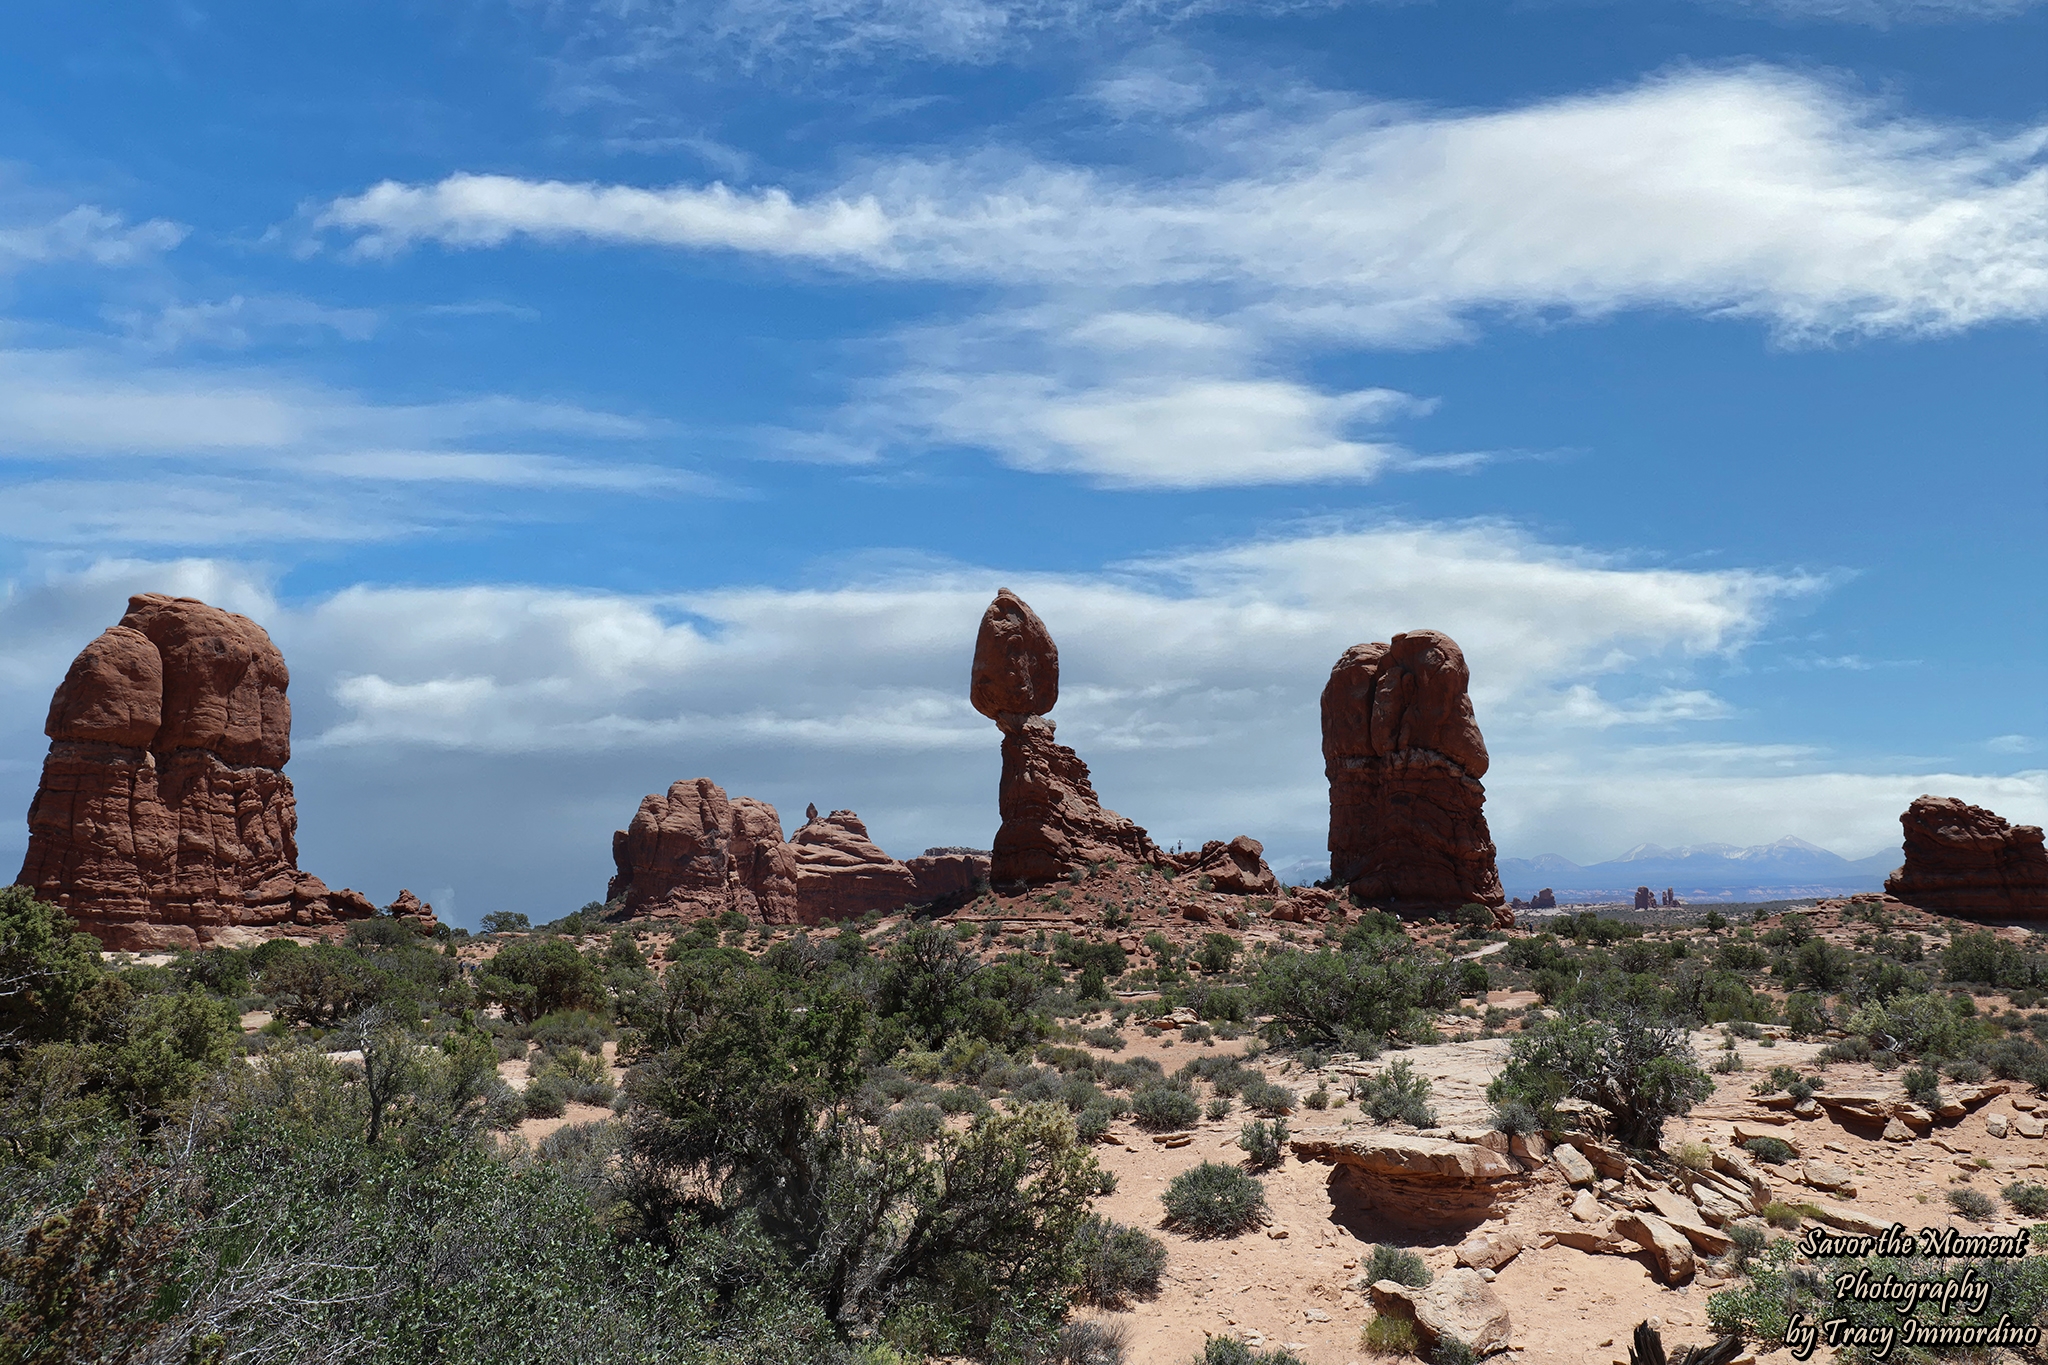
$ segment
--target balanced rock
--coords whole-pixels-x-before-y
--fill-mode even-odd
[[[1055,741],[1056,724],[1045,717],[1058,698],[1059,665],[1057,648],[1043,622],[1016,594],[1001,588],[984,614],[977,637],[969,698],[977,710],[994,720],[1003,734],[999,808],[1001,824],[994,841],[990,879],[997,884],[1044,884],[1092,863],[1111,861],[1170,865],[1178,869],[1214,857],[1216,890],[1246,886],[1277,893],[1278,882],[1263,862],[1261,845],[1243,838],[1180,860],[1171,859],[1141,826],[1101,804],[1087,766],[1072,749]]]
[[[723,789],[708,777],[675,782],[666,793],[646,796],[628,827],[613,834],[614,874],[606,898],[620,904],[618,919],[695,919],[735,910],[766,923],[794,923],[800,918],[795,854],[783,838],[779,815],[771,805],[748,798],[729,799]]]
[[[289,675],[282,655],[257,623],[193,599],[147,594],[132,597],[122,620],[80,651],[52,699],[44,731],[52,741],[29,814],[29,846],[18,881],[63,908],[109,950],[185,948],[234,943],[272,933],[316,931],[377,913],[370,900],[348,889],[336,892],[297,868],[296,807],[291,782],[281,771],[290,758]]]
[[[1513,924],[1497,872],[1496,853],[1483,813],[1485,773],[1490,761],[1469,700],[1469,669],[1456,643],[1438,631],[1416,631],[1394,636],[1392,642],[1354,645],[1340,657],[1321,696],[1323,744],[1331,807],[1329,838],[1333,878],[1369,903],[1394,907],[1445,908],[1476,902],[1492,909],[1498,926]]]
[[[1901,816],[1904,838],[1904,864],[1886,880],[1886,892],[1905,903],[1936,913],[1977,918],[2021,920],[2048,918],[2048,856],[2041,827],[2012,825],[1991,811],[1956,799],[1922,795]]]

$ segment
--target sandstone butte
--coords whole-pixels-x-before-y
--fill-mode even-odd
[[[1901,902],[1936,913],[1992,920],[2048,920],[2048,856],[2041,827],[2012,825],[1995,813],[1954,798],[1923,795],[1915,799],[1901,817],[1904,836],[1904,864],[1886,880],[1886,891]]]
[[[709,777],[675,782],[666,793],[646,796],[628,827],[613,834],[615,873],[606,892],[619,920],[694,919],[736,911],[767,924],[814,924],[917,904],[945,908],[963,901],[988,878],[988,855],[973,850],[939,847],[906,862],[896,860],[873,843],[857,813],[841,809],[821,818],[812,805],[805,825],[785,841],[780,817],[773,805],[745,797],[731,797]]]
[[[289,676],[282,654],[256,622],[189,598],[147,594],[131,598],[125,616],[79,652],[53,697],[44,730],[52,741],[29,814],[30,843],[17,881],[68,912],[108,950],[150,950],[239,944],[280,933],[319,933],[377,913],[371,900],[351,890],[334,891],[297,867],[297,818],[292,784],[282,771],[290,756]],[[394,909],[431,930],[432,910],[406,892]]]
[[[1337,661],[1321,697],[1323,749],[1330,794],[1329,846],[1333,880],[1369,904],[1391,909],[1440,909],[1475,903],[1488,907],[1503,928],[1514,923],[1497,873],[1496,852],[1483,812],[1488,754],[1469,699],[1469,669],[1456,642],[1440,632],[1424,630],[1395,635],[1391,642],[1352,645]]]
[[[972,663],[969,699],[977,711],[994,721],[1003,735],[998,805],[1001,823],[994,841],[991,880],[999,885],[1045,884],[1096,862],[1153,863],[1209,878],[1212,889],[1239,894],[1277,895],[1280,883],[1263,860],[1263,846],[1247,836],[1205,843],[1198,852],[1169,856],[1140,825],[1101,804],[1085,762],[1071,748],[1055,741],[1056,724],[1047,717],[1059,698],[1058,648],[1041,619],[1019,596],[1001,588],[981,618]]]

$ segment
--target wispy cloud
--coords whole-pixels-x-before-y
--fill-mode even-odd
[[[1226,152],[1208,174],[1168,181],[1009,154],[955,160],[893,161],[808,202],[776,189],[740,192],[719,185],[651,190],[461,174],[424,187],[387,183],[329,206],[317,220],[373,254],[427,239],[458,247],[500,245],[516,236],[746,251],[827,259],[861,272],[1042,288],[1175,292],[1165,310],[1187,312],[1188,295],[1207,290],[1218,309],[1280,332],[1409,344],[1455,339],[1489,309],[1598,315],[1629,307],[1673,307],[1762,318],[1788,336],[1943,331],[2048,312],[2048,126],[1995,136],[1969,126],[1914,119],[1810,77],[1763,68],[1681,73],[1614,91],[1483,113],[1440,113],[1339,101],[1310,117],[1252,116],[1183,130]]]
[[[0,272],[18,268],[76,262],[105,267],[131,267],[174,249],[189,234],[187,227],[159,218],[132,225],[121,215],[92,205],[80,205],[53,217],[0,224]]]
[[[376,309],[328,307],[300,297],[238,294],[222,300],[168,303],[152,308],[122,307],[107,309],[107,318],[121,328],[131,342],[147,352],[162,354],[193,346],[240,351],[260,342],[284,338],[331,336],[350,341],[366,341],[374,335],[383,320]]]

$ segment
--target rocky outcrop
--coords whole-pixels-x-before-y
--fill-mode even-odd
[[[1956,799],[1922,795],[1901,816],[1904,838],[1904,864],[1886,880],[1886,892],[1909,905],[1937,913],[1983,919],[2031,920],[2048,918],[2048,859],[2041,827],[2014,826],[1991,811]]]
[[[989,879],[989,854],[967,849],[934,849],[905,865],[875,846],[857,813],[839,810],[822,817],[809,806],[806,824],[786,841],[776,808],[749,797],[731,797],[713,780],[701,778],[676,782],[665,795],[646,796],[629,827],[613,834],[615,873],[606,891],[616,920],[695,919],[736,911],[767,924],[819,923],[904,907],[962,902]]]
[[[1512,924],[1483,810],[1488,755],[1470,703],[1468,667],[1456,643],[1438,631],[1416,631],[1394,636],[1391,643],[1356,644],[1340,657],[1322,694],[1322,733],[1331,807],[1329,842],[1333,878],[1369,903],[1386,908],[1443,909],[1476,902],[1494,910],[1497,925]]]
[[[1531,909],[1555,909],[1557,904],[1553,888],[1546,887],[1539,890],[1531,901]]]
[[[874,845],[861,818],[851,810],[836,810],[823,817],[813,817],[792,837],[791,846],[796,862],[800,918],[811,923],[898,909],[918,898],[916,878],[907,867]]]
[[[695,919],[736,910],[764,923],[792,923],[800,920],[796,857],[783,835],[779,817],[773,806],[747,798],[731,799],[712,779],[700,778],[675,782],[665,794],[645,797],[628,828],[613,834],[615,870],[606,897],[620,906],[616,919]]]
[[[1229,841],[1209,841],[1196,853],[1171,860],[1186,875],[1209,878],[1210,889],[1231,894],[1277,896],[1281,891],[1279,880],[1263,860],[1263,846],[1259,841],[1240,835]]]
[[[916,884],[915,902],[939,910],[951,910],[989,889],[992,857],[988,851],[957,847],[936,847],[904,862]]]
[[[1429,1227],[1476,1224],[1496,1214],[1500,1203],[1518,1187],[1521,1172],[1506,1154],[1478,1144],[1433,1137],[1387,1133],[1361,1133],[1332,1137],[1307,1137],[1293,1141],[1290,1147],[1298,1159],[1333,1163],[1332,1183],[1348,1185],[1365,1207],[1382,1217],[1410,1226]]]
[[[29,814],[29,846],[18,881],[67,911],[109,950],[167,949],[238,943],[280,932],[314,932],[377,913],[369,899],[349,890],[335,891],[297,868],[296,807],[291,782],[281,771],[290,758],[289,674],[281,653],[257,623],[193,599],[147,594],[131,598],[125,616],[78,654],[52,699],[45,730],[52,742]]]
[[[396,899],[383,912],[391,917],[409,921],[420,933],[432,935],[441,927],[430,903],[423,902],[408,889],[402,889]]]
[[[972,666],[970,701],[1003,732],[999,809],[1001,824],[994,842],[990,880],[1001,885],[1046,883],[1095,862],[1154,863],[1186,870],[1208,858],[1214,861],[1213,884],[1217,890],[1255,889],[1273,895],[1280,885],[1263,861],[1261,845],[1247,838],[1204,845],[1202,853],[1172,860],[1139,825],[1100,804],[1088,768],[1074,750],[1055,741],[1055,723],[1045,717],[1058,700],[1059,654],[1047,628],[1027,604],[1007,589],[1000,589],[981,619]]]

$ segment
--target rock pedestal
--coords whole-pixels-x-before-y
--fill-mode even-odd
[[[978,711],[992,719],[1003,733],[999,811],[1002,821],[994,842],[991,880],[1000,885],[1047,883],[1092,863],[1109,861],[1166,864],[1184,872],[1199,865],[1217,890],[1276,894],[1280,885],[1263,861],[1261,845],[1247,838],[1206,844],[1198,854],[1171,859],[1140,825],[1101,805],[1088,768],[1074,750],[1055,741],[1055,724],[1045,717],[1058,700],[1059,652],[1044,624],[1024,601],[1006,588],[999,590],[980,623],[972,666],[970,700]]]
[[[290,758],[289,676],[282,655],[257,623],[193,599],[147,594],[131,598],[125,616],[79,653],[52,699],[45,729],[52,742],[29,814],[30,842],[18,881],[64,909],[109,950],[153,950],[237,943],[279,932],[316,931],[377,913],[372,902],[351,890],[334,891],[297,867],[295,797],[282,769]]]
[[[1329,843],[1333,878],[1369,903],[1388,908],[1444,909],[1475,902],[1493,909],[1497,925],[1513,924],[1497,872],[1496,853],[1482,810],[1488,755],[1470,704],[1468,667],[1456,643],[1438,631],[1417,631],[1396,635],[1390,643],[1356,644],[1340,657],[1322,694],[1323,745],[1331,804]]]
[[[1905,863],[1886,880],[1886,891],[1903,902],[1936,913],[1984,919],[2048,919],[2048,859],[2041,827],[2011,825],[1993,812],[1957,799],[1924,795],[1914,800],[1902,817]]]

